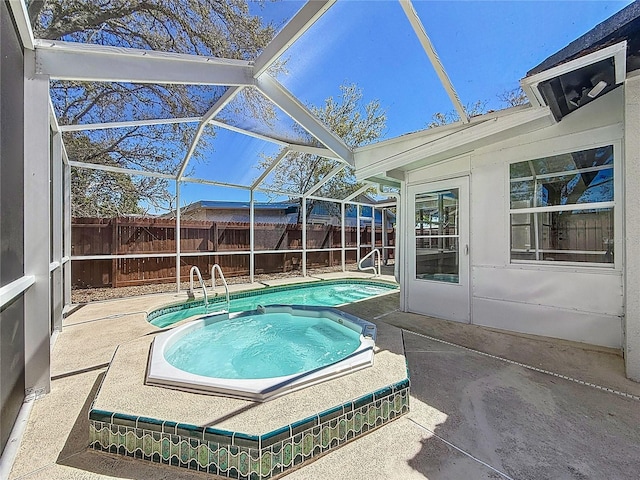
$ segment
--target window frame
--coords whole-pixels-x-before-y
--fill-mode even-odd
[[[506,264],[518,267],[578,267],[582,269],[612,270],[621,271],[623,261],[624,249],[623,215],[622,148],[621,141],[618,137],[587,144],[575,144],[558,150],[546,149],[536,149],[529,154],[518,159],[505,162],[505,171],[506,234],[507,241],[506,250]],[[613,201],[593,203],[560,205],[520,208],[511,208],[511,180],[510,173],[511,165],[528,161],[609,146],[613,146],[613,174],[614,196]],[[557,260],[513,259],[511,246],[512,236],[512,214],[525,214],[555,212],[559,211],[605,209],[610,207],[613,211],[613,245],[614,259],[613,263],[565,261]],[[601,167],[587,167],[588,170],[601,170],[609,167],[599,166]],[[570,174],[575,171],[568,171],[561,174]]]

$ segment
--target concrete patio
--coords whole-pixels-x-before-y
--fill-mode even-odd
[[[640,470],[640,385],[624,379],[623,359],[615,352],[604,349],[586,349],[580,344],[513,334],[398,312],[398,293],[348,305],[342,309],[383,326],[387,330],[402,329],[411,382],[410,413],[286,475],[293,479],[403,479],[418,478],[439,479],[625,479],[638,478]],[[10,477],[14,479],[77,479],[100,478],[155,479],[205,479],[213,476],[97,452],[87,449],[89,425],[87,413],[117,345],[134,343],[158,330],[145,321],[145,310],[181,299],[183,295],[167,294],[90,304],[76,309],[67,318],[52,351],[52,392],[34,402]]]

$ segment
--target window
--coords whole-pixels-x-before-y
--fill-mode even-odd
[[[511,261],[582,262],[605,264],[614,264],[614,152],[613,145],[516,163],[510,165]]]
[[[446,190],[415,195],[415,201],[416,275],[417,280],[431,280],[450,283],[459,283],[459,215],[459,188],[453,188]]]

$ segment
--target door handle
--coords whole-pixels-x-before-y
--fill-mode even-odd
[[[469,246],[470,245],[466,244],[464,250],[464,254],[467,255],[469,254]]]

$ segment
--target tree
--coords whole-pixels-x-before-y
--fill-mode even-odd
[[[506,90],[496,96],[502,103],[505,108],[525,105],[529,104],[527,96],[520,86],[516,89]],[[427,128],[432,128],[458,122],[460,118],[456,110],[447,112],[438,112],[432,115],[432,120],[428,123]],[[469,118],[470,118],[488,113],[492,110],[487,110],[487,101],[479,100],[471,104],[464,105],[463,108]]]
[[[438,112],[432,115],[432,120],[428,123],[427,128],[433,128],[456,122],[460,120],[459,114],[454,110],[447,112]],[[469,118],[486,113],[486,108],[487,102],[479,100],[474,103],[463,105],[463,108],[466,114]]]
[[[158,210],[173,208],[172,204],[173,198],[168,191],[169,179],[143,176],[135,177],[128,175],[81,168],[72,168],[71,190],[74,197],[72,203],[72,217],[108,217],[132,214],[143,214],[152,208]],[[121,142],[119,138],[113,138],[113,131],[105,130],[105,136],[99,143],[91,140],[85,135],[76,134],[68,137],[65,145],[67,149],[78,152],[86,162],[119,167],[118,156],[127,150],[130,158],[151,158],[154,154],[160,164],[164,159],[163,151],[168,147],[162,142],[145,145],[135,139],[135,132],[131,134],[131,138],[112,151],[106,145],[110,140],[112,146]],[[141,150],[146,149],[155,150],[153,154]],[[142,202],[146,208],[141,207]]]
[[[507,90],[498,95],[498,97],[502,102],[502,103],[508,107],[513,107],[518,106],[525,105],[529,104],[528,98],[522,88],[518,86],[518,88]]]
[[[37,38],[99,44],[248,60],[254,59],[273,37],[276,28],[271,24],[263,25],[259,16],[249,15],[248,0],[33,0],[28,3],[28,12]],[[74,124],[121,121],[125,118],[143,119],[200,116],[224,93],[224,87],[114,83],[87,83],[55,80],[51,85],[51,96],[60,124]],[[175,174],[197,128],[190,123],[156,127],[138,127],[77,133],[64,132],[64,141],[70,160]],[[101,173],[86,174],[73,183],[74,202],[83,204],[74,214],[82,213],[94,201],[97,212],[140,213],[139,203],[156,204],[168,197],[167,183],[142,177],[132,177],[128,187],[110,197],[109,190],[116,183],[123,185],[115,174]],[[243,91],[245,101],[240,103],[269,118],[271,113],[252,89],[248,88]],[[88,177],[96,188],[83,191]],[[197,150],[194,158],[200,158]]]
[[[383,134],[386,123],[386,115],[377,99],[363,105],[363,92],[354,84],[340,86],[341,95],[336,99],[332,97],[327,98],[322,106],[311,106],[309,110],[350,147],[358,147],[372,142]],[[298,198],[320,181],[339,163],[320,156],[296,152],[290,152],[274,170],[270,180],[264,187],[279,191],[291,192],[291,197]],[[344,198],[361,187],[363,185],[356,182],[353,168],[348,165],[318,190],[313,195],[339,199]],[[268,157],[261,160],[258,167],[261,171],[268,168],[275,159]],[[310,141],[309,135],[298,126],[295,126],[297,132],[304,141]],[[309,200],[306,211],[310,213],[317,201]],[[334,204],[327,203],[327,208],[333,213]],[[299,209],[299,222],[302,209]]]

